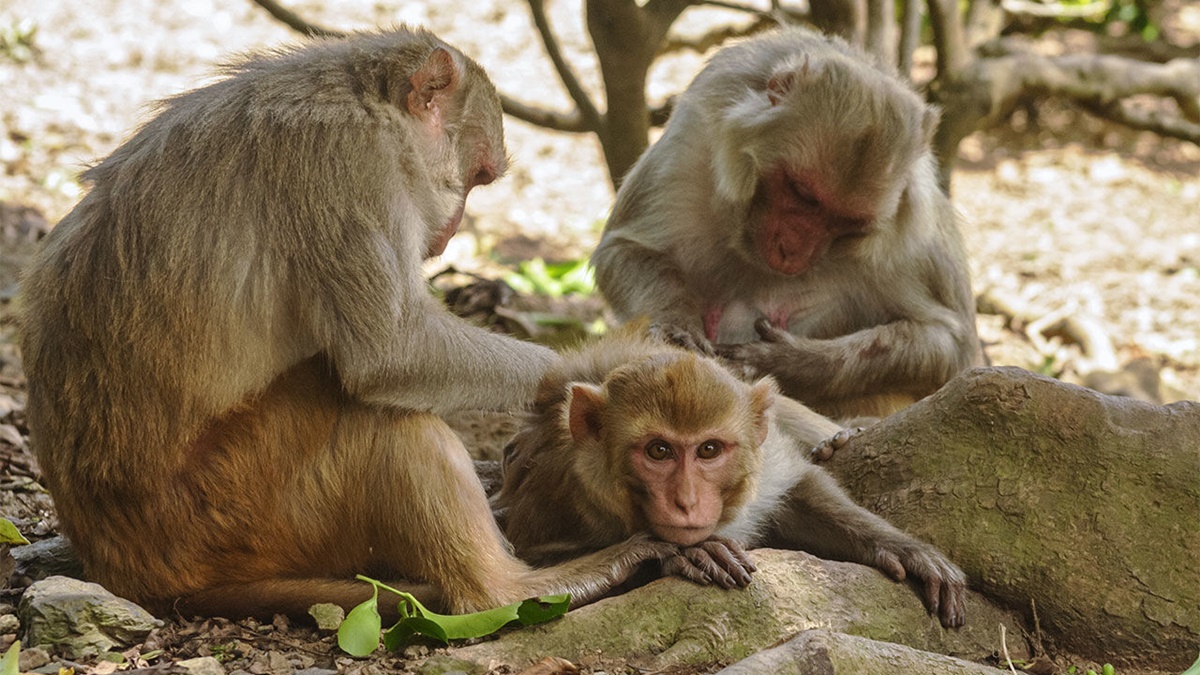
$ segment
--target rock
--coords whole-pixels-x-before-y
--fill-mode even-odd
[[[12,554],[16,562],[16,574],[36,581],[55,575],[60,575],[80,579],[84,578],[82,565],[67,539],[61,536],[54,536],[13,550]]]
[[[7,614],[0,614],[0,634],[15,633],[20,629],[20,622],[17,616],[5,613]]]
[[[46,665],[52,660],[49,654],[45,649],[36,647],[22,649],[19,656],[18,665],[20,672],[28,672]]]
[[[319,603],[311,606],[308,610],[309,615],[315,620],[318,629],[326,631],[335,631],[338,629],[345,617],[345,611],[341,606],[331,603]]]
[[[189,675],[225,675],[226,671],[219,661],[214,657],[210,656],[206,656],[175,662],[174,667]]]
[[[1002,675],[1005,671],[947,656],[918,650],[892,643],[882,642],[825,630],[806,630],[781,646],[758,653],[719,671],[717,675],[758,675],[762,673],[777,675],[893,675],[898,672],[907,675]]]
[[[71,658],[82,658],[138,643],[162,623],[136,604],[115,596],[97,584],[60,576],[52,576],[32,584],[24,593],[19,610],[21,620],[26,629],[26,643],[35,646],[47,645]]]
[[[999,624],[1005,625],[1010,636],[1022,635],[1014,616],[993,608],[975,593],[968,593],[966,627],[949,632],[927,614],[919,598],[908,585],[894,583],[876,570],[857,564],[826,561],[801,552],[760,549],[752,552],[758,569],[750,586],[742,591],[699,586],[677,579],[661,579],[641,588],[572,611],[560,619],[544,625],[508,632],[500,639],[454,650],[451,657],[484,668],[506,665],[518,671],[549,654],[593,670],[612,665],[661,671],[676,666],[727,663],[742,659],[807,629],[825,628],[969,659],[982,659],[998,651]],[[1010,637],[1009,650],[1015,659],[1028,657],[1026,645]]]
[[[958,376],[938,392],[854,436],[826,465],[859,503],[907,531],[936,545],[968,573],[973,587],[1003,605],[1037,617],[1045,645],[1127,669],[1139,667],[1179,672],[1190,666],[1200,642],[1200,428],[1200,403],[1184,401],[1163,406],[1097,392],[1009,367],[976,369]]]

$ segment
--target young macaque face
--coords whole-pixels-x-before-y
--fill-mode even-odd
[[[714,429],[712,434],[678,435],[664,429],[662,433],[650,432],[648,440],[634,442],[629,450],[632,476],[645,492],[641,509],[651,532],[660,539],[682,545],[693,545],[710,538],[720,523],[724,508],[724,493],[736,480],[737,453],[746,451],[739,447],[737,439],[729,437],[722,429]]]
[[[687,353],[636,363],[614,371],[601,387],[584,384],[573,385],[568,413],[572,438],[583,448],[600,443],[617,490],[623,481],[637,512],[632,515],[637,530],[648,530],[663,541],[689,546],[710,538],[718,527],[732,519],[753,494],[768,426],[766,416],[777,388],[769,378],[751,386],[737,380],[715,363]]]

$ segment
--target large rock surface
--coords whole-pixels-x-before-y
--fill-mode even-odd
[[[834,455],[828,466],[859,502],[911,533],[934,543],[965,569],[976,589],[1039,622],[1047,642],[1097,660],[1180,672],[1194,661],[1200,638],[1200,404],[1186,401],[1163,406],[1101,394],[1010,367],[972,370],[949,383],[940,392],[866,430]]]

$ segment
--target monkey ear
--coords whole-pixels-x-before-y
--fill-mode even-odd
[[[794,57],[788,60],[774,72],[768,81],[766,93],[772,106],[776,106],[782,103],[793,89],[797,87],[802,82],[808,80],[815,70],[810,63],[809,55],[805,54],[800,57]]]
[[[409,88],[406,103],[407,110],[418,118],[429,121],[440,122],[446,102],[457,88],[459,79],[457,68],[449,51],[439,47],[432,51],[421,66],[409,78]]]
[[[769,431],[769,412],[774,404],[776,396],[780,394],[778,386],[775,380],[768,376],[757,381],[752,387],[750,393],[750,404],[756,430],[756,440],[759,445],[765,442]]]
[[[599,439],[601,430],[600,413],[607,404],[607,399],[603,389],[593,385],[580,383],[571,384],[570,394],[568,402],[568,423],[572,438],[577,443],[589,440],[594,441]]]

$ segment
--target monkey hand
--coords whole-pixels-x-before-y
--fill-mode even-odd
[[[829,460],[835,452],[840,449],[855,436],[861,432],[865,428],[860,426],[855,426],[842,429],[835,434],[821,441],[812,448],[810,452],[810,458],[813,462],[818,463]]]
[[[735,541],[719,537],[714,537],[695,545],[681,548],[678,554],[663,560],[662,569],[664,575],[678,576],[701,585],[715,584],[726,589],[747,587],[751,580],[751,574],[757,570],[749,555],[740,544]]]
[[[695,333],[675,323],[654,323],[649,326],[648,332],[651,338],[668,344],[673,345],[709,356],[716,355],[712,344],[704,335]]]
[[[798,338],[788,332],[773,325],[765,318],[760,318],[754,324],[761,341],[730,344],[719,344],[715,346],[715,351],[718,356],[755,370],[758,376],[777,373],[781,366],[800,359],[806,362],[815,358],[815,350],[806,349],[806,345],[815,341]],[[817,362],[809,364],[805,363],[795,367],[801,370],[809,365],[818,366]]]
[[[965,623],[966,574],[936,549],[925,543],[914,541],[880,548],[876,552],[875,566],[897,581],[902,581],[908,578],[923,584],[925,605],[931,614],[937,614],[942,625],[948,628],[959,628]]]

